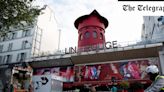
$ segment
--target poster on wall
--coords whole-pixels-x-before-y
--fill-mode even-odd
[[[145,70],[148,65],[154,64],[158,66],[159,60],[158,58],[147,58],[145,59],[139,59],[133,60],[119,61],[108,63],[102,64],[86,65],[75,66],[75,81],[79,82],[82,81],[86,81],[103,80],[101,81],[108,80],[112,80],[113,78],[117,80],[122,80],[135,79],[139,80],[141,79],[146,80],[148,78],[146,74]]]
[[[65,67],[60,67],[48,68],[44,68],[34,69],[34,75],[49,75],[50,74],[61,77],[63,80],[61,81],[66,82],[73,82],[74,80],[74,68],[72,66],[69,66]]]
[[[51,75],[40,75],[36,76],[33,76],[32,82],[33,80],[34,89],[33,87],[34,92],[51,92]]]
[[[63,82],[62,82],[58,80],[52,79],[51,82],[52,80],[51,85],[51,92],[62,92],[63,90]]]

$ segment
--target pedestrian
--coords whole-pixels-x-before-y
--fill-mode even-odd
[[[159,72],[158,67],[154,65],[151,65],[146,68],[146,73],[147,73],[149,77],[152,82],[152,83],[148,88],[143,91],[146,92],[164,92],[164,76],[163,75],[159,75]]]
[[[117,92],[118,89],[117,89],[116,85],[113,84],[111,90],[111,92]]]

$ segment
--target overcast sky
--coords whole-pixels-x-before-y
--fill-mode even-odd
[[[52,29],[54,28],[56,24],[51,28],[51,30],[56,31],[61,28],[61,34],[60,49],[77,46],[78,36],[78,32],[74,26],[74,21],[79,17],[84,15],[89,14],[95,9],[103,16],[108,19],[109,25],[105,31],[106,41],[112,41],[116,40],[119,42],[124,42],[135,41],[140,40],[141,36],[142,27],[143,21],[143,16],[147,16],[160,15],[164,13],[162,12],[154,12],[156,13],[150,12],[143,12],[135,10],[136,11],[123,11],[122,6],[125,5],[137,6],[139,4],[148,5],[146,4],[153,5],[162,5],[162,3],[146,2],[117,2],[117,0],[39,0],[39,5],[47,4],[51,12],[48,13],[50,13],[47,17],[52,20],[53,20],[52,25],[55,21],[54,20],[54,16],[57,22],[57,29],[56,29]],[[58,41],[59,40],[54,40],[57,45]],[[57,37],[58,33],[56,32],[57,33],[53,35]],[[43,25],[46,24],[45,20],[44,22],[43,20]]]

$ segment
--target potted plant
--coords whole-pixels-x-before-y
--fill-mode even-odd
[[[122,92],[129,92],[127,91],[129,87],[129,82],[127,81],[121,81],[119,84],[122,89],[123,89]]]
[[[144,88],[143,90],[144,85],[140,82],[136,81],[130,84],[130,88],[132,88],[133,92],[144,92]]]

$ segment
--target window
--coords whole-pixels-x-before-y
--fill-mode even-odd
[[[3,41],[5,41],[9,39],[9,38],[7,34],[3,37]]]
[[[2,41],[3,37],[4,36],[0,36],[0,41]]]
[[[11,35],[11,39],[15,39],[17,35],[16,31],[15,33],[14,31]]]
[[[3,45],[0,45],[0,52],[4,51],[3,50]]]
[[[11,62],[12,58],[12,56],[10,55],[6,55],[5,57],[4,55],[3,63],[6,64]]]
[[[30,35],[30,30],[23,30],[22,37],[25,37]]]
[[[161,22],[162,25],[164,25],[164,16],[160,16],[158,19],[158,22]]]
[[[82,40],[83,38],[82,34],[80,34],[79,39]]]
[[[1,41],[4,41],[4,36],[1,36]]]
[[[156,20],[161,21],[162,21],[163,17],[164,16],[161,16]]]
[[[16,38],[16,33],[14,32],[12,32],[8,34],[8,39],[12,39]]]
[[[2,64],[2,58],[4,57],[0,56],[0,64]]]
[[[17,56],[17,61],[20,62],[24,61],[26,58],[26,53],[19,53]]]
[[[13,43],[9,43],[8,50],[9,51],[11,51],[13,46]]]
[[[87,40],[90,36],[90,34],[87,30],[87,32],[85,32],[85,38],[87,38]]]
[[[97,32],[95,31],[93,31],[93,38],[97,38]]]
[[[103,35],[104,34],[100,33],[100,39],[104,40],[103,39]]]
[[[26,49],[28,41],[26,40],[22,42],[22,49]]]

